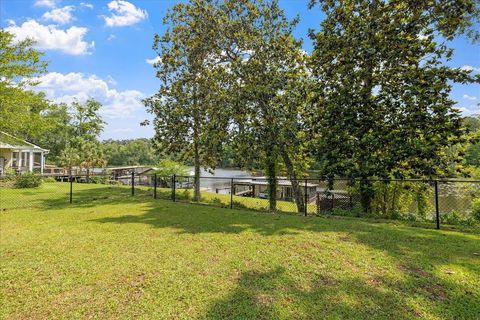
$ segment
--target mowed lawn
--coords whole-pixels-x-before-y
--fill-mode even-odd
[[[132,198],[125,188],[90,185],[78,187],[74,205],[68,205],[67,190],[52,193],[52,187],[46,184],[38,190],[18,191],[18,201],[9,196],[9,200],[27,204],[30,198],[35,207],[5,210],[0,213],[0,319],[68,319],[85,318],[108,319],[447,319],[480,319],[480,234],[415,228],[402,224],[384,223],[354,219],[341,219],[272,214],[152,199],[146,191]],[[0,188],[0,201],[6,201],[6,191]]]

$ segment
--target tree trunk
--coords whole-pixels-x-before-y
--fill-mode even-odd
[[[369,178],[365,177],[361,179],[360,184],[360,198],[363,211],[367,215],[371,213],[371,203],[373,198],[374,192],[372,184],[368,179]]]
[[[193,96],[194,110],[194,114],[193,118],[194,122],[193,127],[193,132],[194,154],[194,201],[198,202],[201,200],[200,183],[200,158],[199,143],[200,121],[200,117],[198,108],[197,103],[197,97],[196,95],[197,91],[195,85],[193,89],[194,91]]]
[[[86,178],[86,182],[89,183],[90,181],[90,169],[91,168],[87,167],[86,174],[87,174]]]
[[[267,146],[266,155],[266,172],[268,183],[269,210],[273,212],[276,211],[277,182],[276,171],[276,160],[272,146]]]
[[[194,169],[194,201],[199,202],[201,197],[200,188],[200,161],[199,156],[198,147],[196,144],[195,150]]]
[[[199,202],[201,198],[200,187],[200,160],[198,136],[198,122],[197,117],[195,117],[194,124],[194,138],[193,136],[194,142],[194,201]]]
[[[280,149],[281,155],[283,159],[285,166],[286,166],[287,174],[290,180],[292,188],[293,197],[296,203],[298,213],[305,213],[305,206],[303,194],[302,189],[297,178],[298,178],[290,158],[284,146],[281,146]]]

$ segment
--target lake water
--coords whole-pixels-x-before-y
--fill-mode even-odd
[[[252,175],[250,172],[241,170],[239,169],[225,169],[219,168],[215,170],[214,170],[213,174],[207,171],[205,171],[202,167],[201,172],[201,177],[218,177],[235,178],[239,178],[252,177]],[[194,176],[194,167],[189,167],[190,173],[190,175]]]
[[[211,192],[226,194],[230,193],[231,183],[231,178],[249,178],[253,177],[250,172],[238,169],[223,169],[219,168],[213,171],[213,173],[206,171],[202,167],[201,172],[200,187],[205,190],[206,189]],[[190,175],[193,176],[194,174],[194,167],[189,167]]]

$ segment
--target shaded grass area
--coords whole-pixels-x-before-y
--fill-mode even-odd
[[[63,183],[45,183],[39,188],[22,189],[10,188],[0,188],[0,193],[2,200],[0,204],[0,208],[12,209],[16,208],[39,207],[55,207],[69,202],[70,184],[67,182]],[[131,186],[121,185],[87,184],[81,183],[73,183],[73,203],[76,205],[83,205],[100,200],[114,202],[125,197],[131,196]],[[237,208],[267,211],[269,206],[268,200],[264,199],[237,196],[233,196],[233,207]],[[203,192],[200,203],[229,208],[231,199],[230,195]],[[153,188],[142,186],[135,186],[134,196],[138,197],[138,201],[153,198]],[[176,189],[176,200],[180,202],[190,202],[193,198],[193,189]],[[278,201],[277,208],[279,211],[297,213],[297,208],[294,203],[286,201]],[[168,200],[172,199],[172,190],[168,188],[157,188],[157,198]],[[309,212],[314,214],[315,210],[313,205],[310,205]],[[102,190],[98,193],[94,190]]]
[[[357,219],[334,219],[268,214],[152,199],[150,190],[139,190],[134,198],[122,186],[79,185],[74,207],[67,204],[62,193],[56,198],[48,191],[43,198],[37,193],[30,194],[39,207],[3,211],[0,215],[1,293],[0,318],[84,318],[119,319],[142,318],[209,319],[418,319],[477,319],[480,312],[480,238],[478,234],[429,230],[378,222],[374,223]]]

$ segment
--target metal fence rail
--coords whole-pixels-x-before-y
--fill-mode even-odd
[[[475,199],[480,199],[480,180],[426,180],[416,179],[390,180],[372,179],[368,180],[373,194],[371,201],[371,210],[367,213],[363,212],[361,201],[362,196],[361,187],[362,181],[349,179],[335,179],[328,181],[320,179],[305,179],[291,180],[284,177],[278,177],[275,210],[303,215],[329,215],[362,216],[389,219],[411,220],[433,222],[439,229],[441,223],[454,224],[473,224],[479,214],[474,212],[473,203]],[[238,208],[265,211],[269,210],[268,182],[265,178],[253,177],[200,177],[198,184],[200,191],[200,199],[195,198],[195,178],[191,176],[163,176],[132,173],[121,177],[114,177],[108,174],[82,175],[57,177],[55,182],[44,182],[43,188],[25,189],[15,188],[11,183],[0,180],[0,206],[2,210],[43,206],[52,207],[56,204],[65,203],[80,205],[102,200],[114,202],[129,196],[134,196],[137,201],[156,199],[161,199],[179,202],[198,202],[229,208]]]

